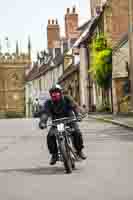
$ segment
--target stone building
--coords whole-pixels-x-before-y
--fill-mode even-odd
[[[32,95],[28,94],[34,92],[32,91],[36,91],[34,96],[41,92],[42,90],[48,91],[51,86],[55,83],[57,83],[60,79],[60,81],[66,91],[69,87],[69,94],[74,94],[74,98],[79,101],[79,89],[78,91],[79,83],[79,79],[77,73],[75,76],[74,81],[74,85],[72,86],[63,81],[67,79],[62,78],[62,74],[66,77],[65,73],[70,70],[68,70],[68,68],[66,72],[66,66],[71,65],[70,69],[71,68],[76,74],[75,67],[73,70],[73,64],[72,66],[69,62],[70,55],[67,55],[67,53],[71,48],[79,36],[80,34],[80,30],[78,30],[78,15],[74,6],[71,11],[70,8],[67,8],[67,12],[65,14],[65,37],[60,36],[60,27],[57,20],[48,20],[47,31],[47,41],[48,57],[46,60],[49,62],[43,62],[40,64],[36,63],[35,65],[29,73],[27,77],[27,104],[26,102],[27,108],[27,116],[31,116],[31,108],[29,108],[29,102],[31,98]],[[77,53],[78,55],[78,50],[75,50],[75,54]],[[76,70],[78,69],[78,65],[76,65]],[[70,77],[71,81],[73,80],[72,76]],[[71,59],[73,59],[73,56],[71,56]],[[77,88],[76,90],[74,89]]]
[[[68,51],[65,53],[64,58],[63,69],[63,73],[61,77],[59,78],[59,82],[63,87],[66,93],[70,95],[80,104],[82,104],[82,102],[81,98],[83,97],[82,94],[81,92],[80,94],[80,80],[82,76],[80,73],[80,66],[79,49],[77,48],[73,48],[73,46],[81,34],[81,29],[80,31],[79,26],[78,15],[75,8],[75,7],[72,8],[72,12],[70,12],[70,8],[67,8],[67,12],[65,16],[65,34],[68,41]]]
[[[131,108],[130,105],[130,95],[129,76],[130,72],[129,65],[129,45],[128,34],[126,33],[120,40],[114,48],[113,51],[113,71],[112,75],[113,83],[113,103],[114,113],[119,113],[117,112],[125,113],[129,112]]]
[[[95,16],[103,11],[103,7],[104,7],[104,11],[103,13],[104,17],[104,21],[102,22],[104,30],[105,35],[107,32],[111,34],[109,35],[107,35],[111,38],[112,42],[112,45],[115,45],[119,40],[122,36],[124,34],[128,31],[128,1],[122,0],[121,1],[117,0],[91,0],[90,2],[91,6],[92,16]]]
[[[38,98],[41,93],[49,91],[50,88],[53,84],[54,83],[58,81],[58,77],[62,75],[62,67],[60,63],[61,63],[62,57],[62,52],[64,48],[68,48],[65,45],[65,39],[61,40],[60,31],[60,27],[57,20],[52,19],[51,21],[49,18],[47,26],[47,51],[41,51],[37,56],[37,60],[34,64],[32,68],[27,75],[26,80],[26,116],[31,118],[32,114],[32,103],[34,102],[35,98]]]
[[[97,16],[99,15],[97,23],[92,26],[95,27],[90,38],[90,42],[89,42],[91,45],[91,41],[95,36],[96,35],[100,33],[104,33],[107,38],[108,45],[109,45],[114,49],[113,64],[112,62],[113,78],[112,82],[113,88],[113,94],[111,89],[110,94],[110,102],[113,108],[114,112],[118,112],[121,110],[122,106],[120,106],[120,101],[119,101],[122,97],[123,96],[123,92],[122,85],[124,85],[127,78],[127,72],[122,73],[122,67],[125,71],[125,62],[128,63],[128,58],[129,60],[128,54],[128,50],[126,46],[124,45],[128,46],[126,42],[124,43],[122,39],[128,31],[128,1],[122,0],[121,1],[117,0],[110,0],[102,1],[96,0],[94,1],[92,0],[91,3],[92,16]],[[91,47],[90,45],[89,52],[89,62],[91,66]],[[96,100],[99,105],[98,101],[99,103],[102,99],[100,101],[98,100],[101,95],[97,95],[96,96]],[[125,56],[123,55],[122,51],[126,52],[127,57],[125,61]],[[97,89],[98,94],[99,94],[99,89]],[[122,59],[120,63],[120,58],[124,59],[123,60]],[[121,66],[118,64],[121,63]],[[117,46],[118,44],[118,48],[117,50]],[[119,51],[120,49],[121,53]],[[103,5],[101,4],[104,3]],[[100,9],[99,7],[100,4]],[[119,71],[119,76],[118,74]]]
[[[32,105],[35,99],[40,97],[39,96],[46,91],[47,93],[54,83],[58,82],[58,78],[62,75],[62,63],[63,58],[61,55],[53,58],[49,55],[47,55],[48,57],[47,61],[42,63],[41,66],[37,61],[33,66],[33,67],[28,74],[26,78],[26,89],[27,93],[26,98],[26,115],[27,117],[31,117],[32,115]]]
[[[82,77],[80,81],[81,82],[80,87],[80,94],[84,94],[83,97],[82,102],[88,106],[89,110],[90,111],[94,111],[96,107],[98,110],[101,109],[102,104],[103,100],[102,89],[98,86],[96,82],[93,78],[90,72],[90,69],[93,64],[93,53],[92,44],[97,35],[101,34],[105,34],[107,38],[108,45],[112,45],[112,22],[111,24],[112,11],[110,6],[107,2],[103,4],[103,1],[93,1],[93,3],[97,3],[94,6],[94,10],[96,7],[96,5],[100,5],[100,10],[96,11],[94,16],[89,21],[84,24],[81,28],[83,31],[79,38],[76,42],[74,46],[74,47],[78,47],[80,50],[80,67],[80,73],[81,73],[80,77]],[[109,93],[109,98],[111,107],[112,109],[112,91],[110,88]]]
[[[28,65],[30,65],[31,61],[31,48],[30,41],[29,39],[28,46],[28,53],[19,53],[18,42],[16,45],[16,52],[11,54],[7,53],[0,53],[0,115],[4,117],[8,116],[10,114],[14,115],[14,116],[18,114],[22,116],[26,115],[25,114],[25,73]]]
[[[106,0],[90,0],[91,16],[93,17],[97,15],[98,12],[99,14],[102,10],[102,6],[105,2],[106,4]]]
[[[79,75],[79,61],[74,55],[72,51],[72,49],[70,49],[66,54],[64,57],[63,72],[62,76],[60,78],[59,76],[59,81],[58,81],[62,86],[64,89],[64,93],[69,95],[72,96],[75,101],[80,104],[80,100],[81,96],[80,98],[79,83],[80,78]]]
[[[110,0],[112,1],[108,1],[112,10],[112,39],[113,44],[115,45],[119,42],[120,38],[128,32],[128,2],[130,1],[120,0],[121,1],[117,0]]]
[[[99,16],[96,16],[94,17],[83,25],[84,26],[79,27],[79,29],[83,30],[82,33],[78,39],[75,43],[73,47],[74,48],[79,48],[80,56],[80,60],[79,75],[80,79],[79,80],[80,101],[81,106],[82,105],[85,104],[90,112],[94,110],[94,105],[96,105],[96,98],[98,101],[100,94],[97,98],[96,96],[95,87],[95,83],[92,78],[90,73],[89,72],[89,68],[91,64],[92,60],[91,53],[91,48],[89,48],[89,44],[91,43],[91,38],[94,33],[95,29],[97,26],[99,18]]]
[[[129,63],[129,53],[128,34],[127,36],[128,30],[128,5],[129,1],[121,0],[122,1],[115,0],[111,0],[112,14],[111,23],[112,21],[112,37],[113,57],[113,77],[112,81],[113,89],[113,107],[114,113],[123,112],[127,112],[130,106],[126,106],[126,108],[125,109],[125,104],[122,99],[125,95],[124,96],[123,85],[124,85],[127,78],[126,63]]]

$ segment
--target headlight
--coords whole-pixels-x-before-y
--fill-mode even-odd
[[[65,129],[65,127],[63,123],[61,123],[57,125],[57,129],[59,132],[63,132]]]

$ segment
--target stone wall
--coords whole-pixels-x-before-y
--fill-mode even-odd
[[[13,66],[15,65],[0,65],[1,83],[0,86],[0,112],[4,113],[11,112],[24,114],[25,110],[25,86],[24,88],[25,82],[25,70],[24,66],[19,65]]]
[[[112,11],[112,38],[113,44],[116,44],[125,33],[128,32],[128,0],[111,0],[110,3],[111,3]]]
[[[65,72],[59,81],[59,82],[62,86],[64,90],[64,93],[69,95],[73,97],[76,102],[80,104],[80,97],[81,95],[79,89],[79,69],[75,67],[77,69],[72,71],[73,66],[72,66],[68,68],[67,72]]]

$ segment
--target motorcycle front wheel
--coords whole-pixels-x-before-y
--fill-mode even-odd
[[[63,140],[61,141],[60,142],[60,150],[63,158],[64,166],[67,174],[68,173],[72,173],[72,168],[73,168],[71,160],[69,148],[68,150],[67,146],[68,145],[66,145],[64,140]]]

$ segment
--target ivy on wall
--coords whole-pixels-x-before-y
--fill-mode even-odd
[[[98,85],[100,87],[106,90],[111,87],[112,71],[112,50],[111,48],[107,46],[107,41],[104,35],[98,35],[94,40],[93,38],[92,45],[92,64],[90,70],[90,71],[92,74],[94,79]]]

